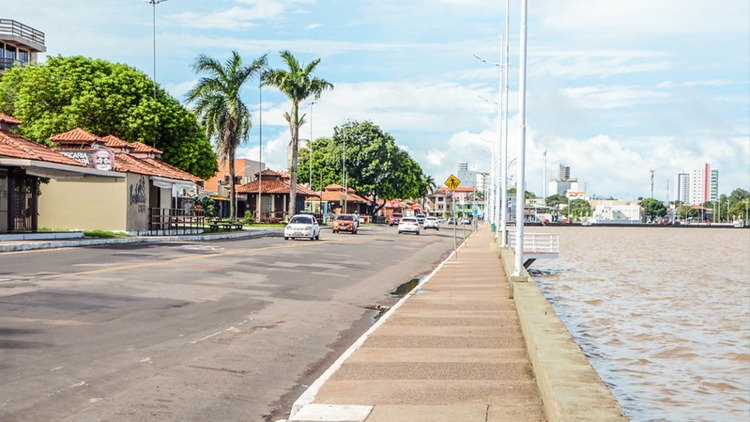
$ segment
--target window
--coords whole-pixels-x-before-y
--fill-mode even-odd
[[[16,57],[16,46],[6,45],[6,52],[5,56],[6,58],[14,60]]]
[[[28,51],[20,50],[18,52],[19,61],[24,64],[29,63],[29,53]]]

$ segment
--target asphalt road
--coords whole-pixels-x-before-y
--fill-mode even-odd
[[[388,306],[395,301],[387,294],[400,284],[432,270],[453,248],[452,230],[430,231],[419,236],[396,233],[396,227],[366,226],[356,235],[322,232],[320,241],[285,241],[280,237],[251,238],[245,240],[101,246],[0,254],[0,421],[206,421],[265,421],[283,418],[298,395],[372,324],[375,312],[366,308],[378,304]]]

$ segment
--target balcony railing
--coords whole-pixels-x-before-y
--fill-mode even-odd
[[[45,34],[41,31],[35,29],[14,20],[6,19],[0,19],[0,35],[9,35],[19,37],[39,45],[44,46],[45,40]]]

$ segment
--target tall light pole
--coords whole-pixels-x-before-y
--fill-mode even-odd
[[[256,206],[258,214],[258,222],[261,222],[262,218],[262,173],[263,169],[262,160],[262,80],[259,84],[259,160],[258,189],[258,193],[257,197]]]
[[[501,154],[502,158],[501,171],[501,202],[502,202],[500,219],[501,231],[501,247],[507,246],[507,187],[508,145],[509,141],[508,132],[508,84],[509,62],[509,27],[510,29],[509,16],[510,7],[509,4],[510,0],[506,0],[506,7],[505,14],[506,18],[505,27],[505,38],[504,36],[505,45],[503,82],[504,86],[505,109],[503,113],[504,141],[503,146],[504,150]]]
[[[310,106],[310,136],[309,145],[310,154],[309,173],[310,171],[309,178],[309,187],[312,191],[312,165],[313,155],[312,151],[313,145],[313,105],[317,103],[314,101],[312,101],[309,106]]]
[[[547,168],[546,166],[547,150],[544,150],[543,155],[543,162],[544,166],[543,173],[543,197],[545,200],[545,204],[546,206],[547,190]]]
[[[156,86],[156,26],[155,15],[156,5],[168,0],[146,0],[146,2],[152,5],[153,32],[153,88],[154,98],[156,98],[157,91]]]
[[[343,135],[342,140],[343,144],[342,157],[342,174],[344,189],[344,194],[343,213],[347,214],[348,185],[348,183],[346,172],[346,138],[348,134],[348,131],[343,131]]]
[[[522,274],[523,261],[524,220],[525,196],[525,154],[526,122],[525,117],[526,109],[526,60],[527,38],[527,6],[528,0],[522,0],[521,23],[520,58],[519,75],[519,151],[517,167],[516,210],[516,223],[515,266],[513,276],[520,277]]]

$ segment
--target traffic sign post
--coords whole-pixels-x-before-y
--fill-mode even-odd
[[[454,241],[454,259],[457,259],[457,249],[456,234],[458,222],[455,211],[455,189],[460,185],[461,181],[455,176],[452,174],[446,179],[445,184],[451,192],[452,204],[452,216],[454,223],[454,229],[453,233]]]

